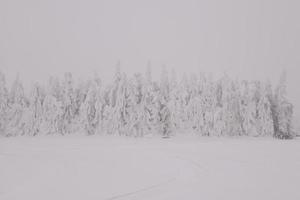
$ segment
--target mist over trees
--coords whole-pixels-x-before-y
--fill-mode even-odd
[[[80,133],[88,135],[101,134],[114,134],[141,137],[148,134],[156,134],[165,137],[181,132],[193,132],[198,135],[209,136],[272,136],[276,138],[285,139],[293,138],[294,134],[292,125],[293,107],[287,98],[286,85],[286,74],[283,73],[277,86],[273,88],[271,84],[258,81],[243,81],[233,80],[225,74],[218,81],[203,73],[188,76],[184,75],[178,81],[173,70],[170,76],[168,72],[164,67],[159,81],[153,81],[150,64],[145,74],[138,73],[131,77],[122,72],[118,66],[112,81],[108,84],[102,84],[100,77],[96,76],[91,80],[75,83],[71,73],[66,73],[63,79],[51,78],[45,86],[37,83],[31,88],[30,93],[26,95],[22,83],[18,76],[13,83],[11,89],[7,88],[4,74],[0,72],[0,135],[4,136],[61,134],[62,135]]]

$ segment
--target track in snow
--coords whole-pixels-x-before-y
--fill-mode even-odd
[[[33,200],[38,199],[73,199],[135,200],[190,199],[273,199],[300,199],[299,187],[300,183],[300,153],[300,140],[282,141],[271,139],[256,139],[250,138],[228,139],[221,138],[217,139],[211,138],[182,138],[178,137],[165,140],[154,138],[142,139],[107,137],[40,137],[36,138],[0,138],[0,200],[25,199]]]

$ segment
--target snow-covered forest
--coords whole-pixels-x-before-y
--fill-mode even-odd
[[[215,81],[210,75],[202,73],[183,76],[177,80],[175,72],[170,73],[163,67],[160,80],[153,80],[149,66],[145,74],[137,73],[130,78],[117,67],[112,81],[108,84],[104,84],[99,77],[95,76],[92,80],[75,82],[71,73],[66,73],[63,80],[56,78],[50,78],[47,84],[36,83],[29,92],[25,92],[21,81],[17,77],[9,90],[6,84],[4,73],[0,73],[0,135],[5,136],[10,136],[59,134],[63,135],[77,133],[89,135],[98,134],[112,134],[142,137],[148,134],[156,134],[166,137],[181,132],[193,132],[198,135],[209,136],[271,136],[282,139],[293,138],[294,134],[292,127],[293,106],[288,101],[286,91],[286,76],[284,72],[279,79],[279,83],[274,87],[269,82],[232,80],[227,74]]]

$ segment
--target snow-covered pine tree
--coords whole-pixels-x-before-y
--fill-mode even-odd
[[[91,135],[95,134],[98,124],[98,120],[96,111],[97,91],[97,84],[94,82],[90,82],[89,85],[86,97],[84,101],[81,105],[80,111],[81,121],[83,128],[83,130],[87,133],[85,134]]]
[[[2,136],[6,135],[7,128],[8,116],[7,117],[9,107],[8,106],[8,91],[6,87],[6,82],[4,74],[0,71],[0,135]]]
[[[27,119],[25,123],[25,129],[24,134],[35,136],[39,134],[41,134],[41,126],[43,118],[43,109],[44,93],[42,87],[36,83],[34,85],[30,95],[30,105],[28,109]]]
[[[145,116],[146,126],[147,132],[153,132],[155,128],[155,122],[156,124],[155,117],[156,115],[157,117],[157,112],[155,100],[155,93],[156,95],[154,83],[152,79],[151,65],[148,63],[146,75],[146,79],[144,87],[144,99],[145,103],[144,107],[145,111]]]
[[[274,135],[276,138],[285,139],[290,139],[294,137],[294,134],[292,128],[292,127],[293,105],[287,100],[286,77],[286,72],[283,72],[280,78],[279,83],[276,89],[275,94],[273,105],[273,109],[272,113],[274,125]]]
[[[146,131],[147,122],[146,118],[145,101],[145,90],[144,81],[141,74],[138,73],[134,75],[133,84],[133,92],[134,96],[133,107],[132,112],[133,110],[132,126],[134,133],[135,136],[143,136]]]
[[[122,107],[121,100],[121,89],[122,77],[123,79],[120,69],[120,62],[118,62],[116,68],[115,75],[114,73],[113,83],[110,89],[110,109],[109,107],[110,113],[110,125],[109,132],[113,133],[117,133],[121,134],[121,132],[119,132],[121,129],[121,111]]]
[[[108,86],[104,88],[102,95],[103,101],[102,116],[101,130],[105,133],[110,135],[113,134],[113,125],[112,120],[113,122],[113,116],[112,114],[113,108],[111,104],[111,95],[112,85],[108,85]]]
[[[214,126],[213,131],[214,135],[219,136],[223,135],[225,127],[223,109],[223,89],[221,80],[219,80],[215,85],[215,100],[216,102],[214,114]]]
[[[174,131],[176,131],[180,129],[180,107],[180,97],[178,85],[177,81],[177,77],[176,73],[173,68],[173,70],[172,71],[170,85],[170,95],[169,104],[171,115],[171,129]]]
[[[96,133],[98,134],[102,132],[103,131],[102,129],[103,113],[105,104],[103,96],[103,90],[102,92],[103,87],[102,86],[102,82],[99,76],[97,75],[96,75],[94,80],[96,88],[96,98],[95,107],[96,111],[95,121],[97,122],[96,129]]]
[[[225,122],[227,126],[226,131],[228,136],[237,136],[242,134],[242,126],[241,128],[242,122],[242,118],[240,112],[240,94],[236,84],[232,81],[230,81],[230,84],[228,90],[226,101],[226,120]]]
[[[169,137],[171,132],[171,115],[169,107],[169,94],[170,88],[168,76],[168,72],[164,66],[162,69],[161,75],[160,90],[159,95],[157,100],[158,120],[158,125],[160,132],[163,136],[164,137]]]
[[[205,135],[209,136],[214,133],[214,116],[216,104],[216,99],[214,95],[215,93],[215,88],[214,86],[211,78],[206,78],[204,84],[204,86],[202,94],[203,98],[202,99],[203,108],[204,130]]]
[[[205,83],[205,79],[201,74],[198,78],[196,75],[192,75],[188,86],[189,96],[189,102],[187,105],[187,112],[188,122],[187,124],[189,128],[195,131],[199,134],[204,135],[204,104],[203,87]]]
[[[120,134],[131,135],[132,135],[132,121],[134,105],[134,98],[135,98],[134,94],[134,90],[133,86],[132,81],[128,80],[126,75],[124,74],[123,73],[122,83],[120,84],[119,95],[119,103],[120,111],[119,109],[120,115],[120,131],[119,129]]]
[[[266,88],[261,82],[257,81],[255,82],[254,83],[254,91],[252,100],[253,100],[252,104],[254,105],[255,109],[252,113],[251,116],[253,120],[252,121],[252,128],[256,130],[254,131],[256,136],[261,136],[272,135],[273,132],[272,129],[273,124],[271,116],[271,106],[266,94]]]
[[[76,110],[76,106],[75,95],[73,78],[71,73],[66,73],[64,77],[64,80],[62,88],[62,110],[63,108],[62,121],[63,125],[62,130],[62,134],[69,133],[70,133],[75,130],[73,130],[73,121],[75,117]]]
[[[265,136],[272,136],[274,135],[274,131],[272,115],[271,110],[271,104],[268,98],[268,94],[270,90],[269,85],[267,84],[263,84],[261,90],[261,97],[258,103],[257,108],[259,112],[258,113],[258,118],[260,126],[260,135]]]
[[[52,98],[51,103],[53,111],[53,113],[52,113],[55,117],[54,123],[52,129],[56,133],[63,134],[64,125],[63,116],[64,112],[63,101],[63,89],[59,79],[57,78],[50,78],[49,85],[49,90],[50,96],[53,96],[54,98],[50,97]]]
[[[47,93],[43,102],[43,112],[42,119],[41,132],[45,134],[52,134],[57,133],[56,123],[57,117],[57,102],[55,98],[51,93]]]
[[[179,117],[178,115],[179,120],[179,124],[180,130],[186,130],[190,128],[190,124],[188,118],[188,107],[190,103],[191,97],[188,80],[186,74],[184,74],[180,83],[180,85],[178,89],[179,103]]]
[[[234,100],[232,88],[232,82],[228,76],[227,74],[224,74],[222,78],[219,81],[217,89],[217,104],[218,106],[216,119],[218,119],[217,123],[218,125],[218,135],[226,136],[235,134],[232,132],[235,128],[233,127],[235,127],[234,123],[235,115],[234,111],[230,111],[236,104],[236,102],[232,103],[231,101]]]
[[[59,82],[56,78],[50,77],[45,92],[45,97],[42,104],[42,110],[43,110],[41,122],[41,133],[46,134],[53,134],[58,133],[60,132],[58,126],[58,121],[60,121],[61,112],[62,112],[60,103],[59,103],[58,99],[60,99],[60,91]]]
[[[254,118],[252,126],[255,130],[255,136],[259,136],[262,132],[262,122],[261,118],[263,114],[262,115],[262,110],[260,110],[260,106],[259,106],[262,96],[262,89],[261,84],[259,81],[255,81],[254,83],[253,81],[253,93],[252,102],[254,106],[254,110],[252,114],[253,118]]]
[[[27,101],[25,97],[24,90],[23,86],[19,78],[19,76],[17,76],[17,77],[13,83],[10,93],[9,98],[9,108],[8,119],[9,117],[8,126],[8,130],[9,128],[8,134],[11,135],[16,135],[23,134],[23,125],[22,120],[24,113],[25,109],[28,105]]]
[[[251,83],[250,83],[247,81],[242,81],[241,86],[240,108],[241,110],[241,117],[242,123],[241,121],[242,134],[245,135],[253,135],[254,131],[255,132],[254,128],[255,128],[253,125],[255,121],[254,116],[255,108],[255,104],[253,100],[253,94],[251,91]]]

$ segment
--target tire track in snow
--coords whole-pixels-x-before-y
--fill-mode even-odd
[[[106,199],[107,200],[114,200],[128,197],[134,195],[141,193],[150,191],[154,189],[156,189],[169,184],[169,183],[173,182],[178,178],[174,177],[166,181],[153,185],[147,187],[134,191],[118,195],[114,196],[111,197]]]
[[[191,159],[182,157],[180,156],[175,156],[175,158],[180,160],[185,161],[191,164],[202,171],[202,172],[204,171],[208,171],[208,169],[201,165],[197,162]]]
[[[153,190],[158,189],[165,186],[175,182],[177,179],[177,181],[180,179],[178,173],[180,172],[177,172],[177,176],[169,179],[169,180],[156,184],[150,186],[137,190],[130,192],[125,193],[117,195],[111,197],[106,199],[107,200],[115,200],[119,199],[128,198],[131,196],[143,194],[143,193],[152,191]],[[177,160],[184,161],[189,164],[196,167],[196,168],[202,172],[204,171],[208,171],[208,170],[197,162],[193,160],[179,156],[178,155],[176,156],[171,156]],[[178,171],[180,170],[179,168]],[[171,157],[170,155],[169,157]]]

